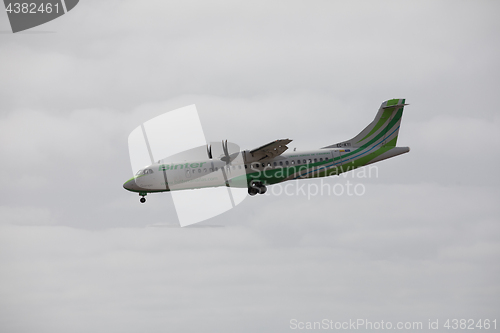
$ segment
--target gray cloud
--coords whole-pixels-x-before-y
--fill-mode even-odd
[[[0,34],[0,154],[2,161],[0,205],[1,331],[29,332],[148,331],[286,332],[291,318],[303,321],[358,319],[405,321],[454,318],[493,318],[498,312],[499,211],[498,206],[499,121],[494,100],[499,87],[497,2],[314,2],[235,3],[174,2],[86,1],[61,18],[35,29],[53,34]],[[251,149],[275,139],[290,138],[298,149],[321,147],[353,136],[372,120],[380,103],[390,98],[408,98],[398,144],[411,146],[411,153],[378,164],[378,178],[335,177],[323,180],[326,185],[362,183],[367,192],[362,196],[267,195],[246,199],[239,207],[201,224],[225,226],[221,228],[147,228],[160,222],[174,227],[178,220],[169,194],[149,195],[147,205],[139,205],[138,198],[120,187],[131,174],[126,137],[138,124],[164,112],[196,103],[208,141],[230,140]],[[321,186],[319,179],[292,184],[292,191],[301,186]],[[9,30],[2,19],[0,30]]]

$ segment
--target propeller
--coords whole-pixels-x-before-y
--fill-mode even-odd
[[[224,154],[220,159],[225,162],[226,162],[226,165],[229,165],[234,159],[238,157],[239,153],[240,152],[234,152],[236,153],[229,154],[227,140],[223,141],[222,142],[222,146]]]
[[[231,171],[230,166],[232,161],[237,157],[239,153],[238,152],[231,154],[229,154],[227,140],[223,140],[222,142],[222,146],[224,154],[220,159],[226,163],[226,168],[230,173]]]

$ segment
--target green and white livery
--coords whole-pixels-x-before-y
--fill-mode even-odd
[[[357,135],[351,139],[313,150],[287,152],[289,143],[293,140],[285,139],[277,140],[252,150],[229,152],[227,141],[222,143],[223,155],[213,158],[211,146],[207,146],[206,158],[195,160],[180,160],[174,161],[170,159],[161,160],[138,171],[136,175],[124,184],[124,188],[142,196],[141,202],[145,202],[144,196],[148,193],[224,186],[246,188],[250,196],[266,193],[267,186],[290,180],[331,176],[345,172],[392,157],[409,152],[409,147],[396,147],[405,101],[405,99],[392,99],[382,103],[373,121]]]

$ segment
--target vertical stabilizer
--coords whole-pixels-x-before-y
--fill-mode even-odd
[[[367,147],[376,145],[387,146],[396,146],[397,139],[403,111],[405,105],[405,99],[392,99],[382,103],[373,121],[368,126],[352,139],[324,147],[323,148],[357,147]]]

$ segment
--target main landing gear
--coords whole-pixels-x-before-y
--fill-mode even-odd
[[[140,197],[141,195],[142,197],[140,200],[141,203],[145,203],[146,201],[145,196],[148,194],[146,193],[139,193]]]
[[[262,182],[258,181],[252,181],[248,189],[248,193],[250,196],[254,196],[257,194],[265,194],[267,190],[267,188]]]

